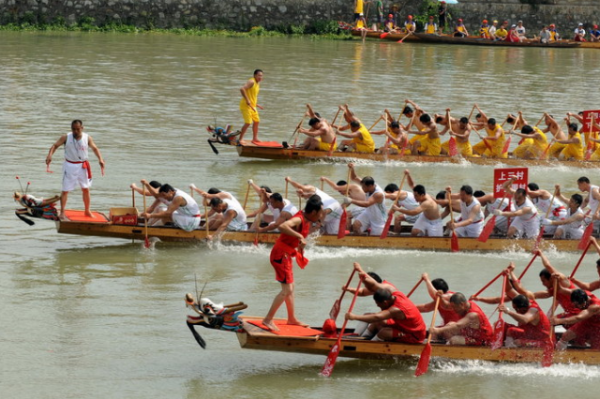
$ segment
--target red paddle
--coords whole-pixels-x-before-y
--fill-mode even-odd
[[[407,295],[407,298],[411,298],[410,297],[417,288],[423,281],[425,279],[421,278],[411,290]]]
[[[491,281],[475,294],[471,297],[476,297],[478,296],[486,289],[492,284],[501,276],[502,276],[503,272],[500,272],[497,276],[492,279]]]
[[[482,230],[482,231],[479,237],[478,236],[478,241],[483,242],[485,243],[489,238],[494,229],[496,220],[496,215],[493,215],[488,221]],[[506,191],[501,202],[498,208],[502,207],[503,203],[507,196],[507,195]]]
[[[458,252],[459,250],[459,245],[458,238],[456,234],[454,227],[452,230],[451,243],[451,251],[454,252]],[[448,190],[447,195],[449,201],[449,205],[448,203],[450,214],[451,222],[454,226],[454,216],[453,214],[451,192],[449,191]]]
[[[384,39],[391,33],[387,32],[385,32],[380,35],[380,39]]]
[[[330,318],[334,320],[334,322],[337,318],[339,314],[341,303],[348,287],[351,282],[354,275],[356,271],[354,268],[340,296],[340,298],[335,301],[329,314]]]
[[[491,346],[491,350],[495,350],[501,348],[504,342],[505,322],[503,319],[503,312],[501,309],[499,312],[499,317],[497,321],[494,326],[494,337]],[[504,275],[501,296],[500,305],[504,305],[505,295],[505,289],[508,276]]]
[[[582,261],[591,245],[592,242],[588,240],[588,243],[583,252],[581,256],[573,270],[569,278],[573,278]]]
[[[431,352],[431,329],[435,326],[435,321],[439,306],[440,296],[437,296],[434,311],[431,322],[430,327],[430,332],[427,341],[419,359],[415,372],[415,376],[417,377],[424,374],[428,371],[428,367],[430,362]]]
[[[148,223],[147,225],[148,218],[144,216],[144,227],[145,239],[144,244],[145,248],[150,248],[150,243],[148,237]],[[143,194],[142,192],[143,198],[143,202],[144,212],[146,212],[146,187],[144,183],[143,186]]]
[[[528,264],[519,277],[519,280],[523,278],[523,277],[530,267],[539,254],[537,251],[536,251],[534,255]]]
[[[337,358],[339,354],[339,350],[341,342],[348,321],[346,318],[339,334],[336,343],[332,347],[324,365],[320,374],[326,377],[330,377],[333,371]],[[360,279],[355,292],[353,299],[349,308],[348,312],[351,312],[355,304],[362,281],[362,279]]]
[[[508,153],[509,149],[509,147],[511,143],[512,136],[509,136],[509,137],[506,141],[502,150],[502,155]]]
[[[588,243],[593,232],[593,220],[592,218],[590,222],[584,231],[583,235],[578,244],[578,249],[582,250],[586,248],[587,244]],[[590,214],[591,210],[591,209],[586,213],[586,217]]]
[[[346,236],[346,232],[347,214],[345,205],[342,205],[342,214],[340,218],[340,221],[338,229],[338,233],[337,238],[340,239]],[[347,182],[347,186],[345,196],[346,197],[348,196],[350,185],[351,169],[348,170]]]
[[[459,155],[458,150],[456,142],[456,140],[453,135],[449,140],[448,145],[449,143],[449,155],[453,157]]]
[[[406,174],[405,174],[402,179],[395,199],[389,210],[387,219],[383,230],[380,236],[381,239],[385,239],[387,236],[390,228],[394,213],[392,207],[397,204],[404,182],[405,182]]]
[[[545,226],[543,224],[540,229],[539,234],[536,240],[536,242],[534,248],[534,252],[537,251],[542,240],[543,235]],[[557,190],[555,190],[552,197],[547,210],[545,214],[545,219],[547,219],[552,208],[552,205],[557,192]]]
[[[331,144],[327,155],[330,157],[331,157],[334,151],[337,140],[337,136],[335,136],[333,142]]]
[[[542,367],[549,367],[552,365],[555,346],[554,339],[554,325],[550,324],[550,330],[548,340],[545,345],[541,365],[542,363]],[[556,305],[558,286],[558,280],[555,278],[553,286],[553,300],[549,319],[551,320],[554,316]]]

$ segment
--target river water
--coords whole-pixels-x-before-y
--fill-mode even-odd
[[[202,188],[217,186],[244,198],[247,178],[283,191],[285,175],[316,185],[321,174],[342,180],[348,171],[344,163],[289,163],[239,159],[232,149],[223,148],[217,156],[207,146],[206,124],[240,126],[239,88],[257,67],[266,72],[258,102],[263,106],[260,137],[264,140],[288,140],[308,101],[324,116],[332,118],[338,104],[346,103],[368,124],[386,107],[398,114],[405,98],[411,98],[430,112],[442,112],[449,106],[457,116],[467,115],[475,102],[497,120],[520,109],[533,124],[545,110],[559,116],[566,112],[594,108],[600,97],[593,83],[600,69],[600,51],[580,49],[533,49],[433,46],[406,43],[312,40],[308,38],[204,38],[170,35],[0,33],[0,38],[0,187],[5,199],[0,202],[0,303],[0,391],[5,398],[163,398],[167,397],[318,398],[395,396],[422,398],[592,397],[600,371],[599,367],[570,365],[542,369],[537,365],[498,365],[474,361],[464,362],[434,361],[427,376],[413,378],[415,361],[380,362],[339,359],[332,379],[318,377],[325,357],[240,350],[234,334],[200,331],[209,344],[206,350],[200,349],[185,326],[184,293],[194,291],[195,275],[199,285],[207,283],[205,295],[218,302],[244,301],[250,305],[247,314],[264,315],[279,287],[274,280],[266,246],[157,243],[153,250],[125,240],[57,235],[53,223],[39,221],[31,228],[14,217],[10,192],[19,189],[17,175],[35,196],[49,196],[60,192],[62,149],[55,154],[52,174],[45,173],[44,161],[49,147],[69,129],[71,119],[81,119],[101,150],[108,166],[103,178],[93,156],[92,209],[102,211],[131,204],[130,184],[146,177],[186,189],[191,182]],[[303,271],[296,269],[298,318],[320,326],[356,261],[408,291],[424,272],[447,279],[452,290],[473,294],[512,260],[522,269],[532,255],[508,250],[492,254],[448,254],[399,250],[329,249],[313,247],[306,252],[311,264]],[[372,175],[381,184],[398,181],[406,167],[434,193],[449,184],[457,188],[466,183],[485,190],[491,189],[493,167],[360,162],[357,167],[359,175]],[[596,180],[593,171],[555,167],[530,169],[530,179],[549,189],[558,181],[567,193],[576,191],[575,179],[585,174]],[[548,254],[559,270],[570,271],[579,255],[552,252]],[[593,255],[588,256],[577,276],[586,281],[596,278]],[[532,291],[542,288],[536,277],[539,261],[523,280]],[[368,298],[357,302],[356,312],[373,311],[374,305]],[[82,209],[81,195],[78,190],[70,196],[69,207]],[[418,304],[429,299],[422,288],[412,296]],[[250,196],[249,208],[257,206],[256,197]],[[494,296],[500,287],[491,286],[489,294]]]

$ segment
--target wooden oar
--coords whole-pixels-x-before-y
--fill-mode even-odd
[[[345,294],[346,291],[349,286],[356,271],[354,268],[340,296],[340,298],[335,301],[329,314],[330,318],[331,319],[335,322],[339,314],[341,303]]]
[[[329,148],[327,155],[329,157],[331,157],[335,149],[336,144],[337,140],[337,135],[336,135],[333,140]]]
[[[534,246],[534,252],[536,252],[539,248],[539,246],[541,242],[544,231],[545,226],[543,224],[540,229],[539,233]],[[547,219],[551,210],[552,210],[552,205],[556,195],[557,191],[557,189],[555,189],[547,210],[545,214],[545,218],[543,219]]]
[[[543,160],[546,159],[548,152],[551,146],[554,144],[555,140],[556,139],[552,139],[548,145],[546,147],[542,154],[540,155],[539,160]]]
[[[454,227],[452,229],[451,242],[451,251],[454,252],[458,252],[459,250],[459,245],[458,238],[455,231]],[[447,195],[449,201],[448,205],[450,213],[451,222],[453,226],[454,226],[454,218],[452,205],[452,201],[451,192],[449,191],[448,190]]]
[[[401,39],[397,42],[401,44],[402,44],[405,39],[411,35],[413,35],[411,34],[415,31],[411,31]]]
[[[205,219],[205,226],[206,238],[208,238],[209,234],[209,226],[208,213],[208,209],[206,201],[204,201]]]
[[[431,330],[434,326],[436,317],[438,310],[440,300],[440,296],[437,295],[433,315],[429,330],[429,335],[426,342],[425,346],[422,351],[415,371],[415,376],[417,377],[424,374],[428,371],[428,368],[430,361],[432,347],[431,349]]]
[[[287,200],[288,194],[288,186],[289,182],[286,179],[285,190],[285,197]]]
[[[135,191],[132,187],[131,191],[132,195],[132,207],[134,208],[136,207],[135,198]]]
[[[372,126],[368,129],[370,133],[370,129],[371,131],[383,118],[381,116],[371,125]],[[386,128],[387,130],[387,126],[386,124]]]
[[[245,211],[249,196],[249,194],[251,186],[248,182],[247,186],[247,190],[244,201],[243,206],[243,210]]]
[[[488,221],[482,230],[478,238],[478,241],[486,243],[494,229],[496,221],[496,215],[493,215]],[[505,190],[505,193],[499,205],[498,209],[499,209],[503,206],[504,200],[505,200],[507,196],[507,192]]]
[[[150,244],[148,236],[148,218],[144,216],[144,229],[145,239],[144,244],[145,248],[150,248]],[[144,213],[146,213],[146,187],[143,183],[143,194],[142,192],[143,197],[143,201]]]
[[[406,175],[405,173],[401,181],[398,192],[395,199],[392,204],[388,213],[388,217],[385,224],[384,228],[380,236],[381,239],[385,239],[387,236],[390,228],[394,213],[393,208],[394,205],[396,205],[399,199],[404,182],[405,182]]]
[[[337,358],[339,354],[341,341],[348,321],[349,320],[345,319],[342,327],[339,334],[336,343],[332,347],[327,358],[325,363],[320,374],[326,377],[330,377],[333,371]],[[352,311],[355,304],[362,281],[362,279],[360,279],[355,292],[353,299],[349,308],[348,312]]]
[[[260,224],[261,224],[262,214],[260,213],[258,213],[256,219],[257,221],[256,226],[256,230],[254,238],[254,246],[258,246],[258,240]]]
[[[594,223],[593,216],[582,235],[582,236],[578,244],[578,249],[582,250],[586,247],[593,232]],[[586,214],[584,218],[588,216],[591,212],[591,208]]]
[[[294,131],[290,137],[289,141],[291,141],[294,137],[302,125],[304,120],[306,116],[306,114],[304,114],[301,120]]]
[[[478,296],[486,289],[492,284],[501,276],[503,275],[503,272],[500,272],[497,276],[493,278],[490,282],[477,292],[476,294],[472,295],[472,297],[476,297]]]
[[[422,277],[411,290],[407,295],[407,298],[411,298],[410,297],[417,288],[424,280]]]
[[[592,242],[588,240],[588,243],[578,261],[576,265],[571,273],[569,277],[571,279],[573,278],[587,252],[589,249],[592,243]]]
[[[543,367],[549,367],[552,365],[555,346],[555,331],[554,333],[555,326],[550,323],[550,328],[548,340],[545,345],[541,363]],[[558,279],[555,279],[553,283],[553,297],[552,306],[550,310],[550,321],[554,316],[556,307],[558,286]]]
[[[491,350],[499,349],[503,345],[504,341],[505,323],[503,319],[503,311],[499,309],[499,316],[497,321],[494,326],[494,332],[493,339],[491,345]],[[503,279],[501,295],[500,306],[504,305],[506,284],[507,280],[507,275],[505,274]]]
[[[346,206],[344,203],[342,206],[342,215],[340,216],[340,220],[338,228],[338,233],[337,238],[340,239],[346,236],[346,232],[347,214],[346,210]],[[349,168],[348,172],[347,181],[347,185],[345,197],[348,197],[350,185],[351,169]]]
[[[528,270],[535,260],[539,254],[540,253],[536,251],[534,254],[534,255],[519,277],[519,280],[521,280]]]
[[[594,113],[592,113],[591,120],[591,128],[588,140],[587,147],[585,155],[584,160],[588,161],[590,159],[593,152],[594,146],[594,142],[590,139],[593,138],[594,118]]]

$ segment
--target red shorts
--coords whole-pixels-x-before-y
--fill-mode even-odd
[[[484,346],[490,344],[489,340],[480,337],[480,331],[469,327],[461,329],[461,334],[465,339],[465,344],[469,346]]]
[[[600,349],[600,326],[596,325],[597,324],[588,323],[584,320],[573,325],[573,326],[568,330],[576,334],[577,337],[575,341],[579,343],[580,342],[586,342],[590,344],[592,349]]]
[[[421,339],[417,337],[410,333],[405,332],[394,327],[394,320],[388,319],[386,323],[392,330],[393,342],[400,342],[405,343],[418,344],[422,343],[425,337]]]
[[[544,347],[549,340],[549,335],[541,333],[535,334],[531,332],[517,326],[507,324],[506,332],[506,336],[521,341],[522,346],[531,347]]]
[[[285,251],[281,249],[276,246],[274,246],[270,254],[270,262],[273,267],[275,271],[276,279],[279,283],[286,284],[291,284],[294,282],[293,271],[293,263],[291,258],[289,254]]]

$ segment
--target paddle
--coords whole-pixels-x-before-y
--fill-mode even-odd
[[[254,246],[258,246],[258,242],[259,230],[261,222],[262,214],[260,213],[258,213],[256,218],[257,222],[256,226],[256,230],[254,238]]]
[[[585,248],[593,232],[593,228],[594,224],[593,221],[593,217],[590,221],[590,222],[584,231],[583,235],[578,244],[578,249],[582,250],[583,249]],[[591,210],[590,208],[586,214],[587,217],[590,214]],[[585,221],[585,216],[584,219]]]
[[[548,152],[551,146],[554,144],[555,140],[556,139],[552,139],[550,143],[548,144],[543,152],[538,159],[541,160],[542,160],[546,159]]]
[[[342,205],[342,215],[340,216],[340,220],[338,229],[338,233],[337,238],[340,239],[346,236],[346,231],[347,215],[346,208],[346,204]],[[349,167],[347,181],[347,185],[345,197],[347,197],[349,192],[350,184],[351,170]]]
[[[397,42],[401,44],[402,44],[405,39],[411,35],[413,35],[411,34],[415,31],[411,31],[401,39]]]
[[[131,191],[132,195],[132,207],[136,208],[135,199],[135,191],[132,187]]]
[[[568,278],[572,279],[574,276],[582,261],[586,254],[592,243],[589,239],[588,242],[588,243],[585,248],[576,265],[571,273],[570,277]]]
[[[434,311],[432,318],[429,331],[430,331],[426,344],[421,353],[415,372],[415,376],[417,377],[424,374],[428,371],[428,368],[430,361],[432,347],[431,349],[431,330],[434,326],[436,317],[438,310],[440,300],[440,296],[437,296],[435,304]]]
[[[380,35],[380,39],[384,39],[391,33],[389,32],[385,32]]]
[[[297,125],[296,129],[295,129],[290,137],[289,141],[291,142],[292,138],[294,138],[295,135],[302,125],[304,120],[306,116],[306,113],[305,113],[302,118],[298,125]]]
[[[585,155],[584,160],[588,161],[590,159],[594,149],[594,145],[592,140],[589,140],[593,137],[593,132],[591,130],[590,132],[587,147]],[[592,113],[591,120],[591,129],[595,128],[594,127],[594,113]]]
[[[394,201],[392,204],[388,213],[388,217],[385,224],[384,228],[380,236],[380,239],[386,239],[390,228],[394,213],[393,208],[394,205],[396,205],[399,199],[404,182],[405,182],[406,175],[405,173],[401,181],[398,192]]]
[[[206,238],[210,237],[209,236],[209,226],[208,213],[208,209],[206,201],[204,201],[205,215],[205,226]]]
[[[144,216],[144,229],[145,239],[144,244],[145,248],[150,248],[150,243],[148,237],[148,218]],[[142,196],[143,194],[143,200],[144,214],[146,211],[146,188],[145,184],[141,183],[143,184]]]
[[[249,182],[247,185],[247,191],[245,197],[243,206],[243,210],[245,211],[249,196],[249,194],[251,186]]]
[[[482,230],[482,231],[479,237],[478,236],[478,241],[483,242],[485,243],[489,238],[494,229],[496,221],[496,215],[493,215],[488,221]],[[502,206],[507,196],[507,192],[506,191],[498,207],[499,210]]]
[[[519,277],[519,280],[521,280],[539,254],[540,253],[536,251],[534,254],[534,255],[528,264]]]
[[[544,348],[542,359],[542,367],[549,367],[552,365],[555,346],[554,341],[554,325],[551,324],[549,334],[548,341]],[[553,299],[552,306],[550,310],[550,321],[554,316],[556,307],[558,286],[558,279],[555,279],[553,283]]]
[[[475,294],[473,295],[472,296],[472,297],[476,297],[478,296],[486,289],[492,284],[501,276],[503,275],[503,272],[500,272],[497,276],[492,279],[491,281]]]
[[[383,118],[380,116],[371,126],[368,130],[371,131]],[[387,126],[386,124],[386,128],[387,130]]]
[[[286,179],[285,190],[285,197],[287,200],[288,194],[288,186],[289,182]]]
[[[422,277],[411,290],[407,295],[407,298],[411,298],[410,297],[417,288],[424,280]]]
[[[330,157],[332,156],[337,140],[337,134],[336,136],[335,134],[334,139],[331,144],[327,155]],[[341,110],[338,106],[338,110],[331,123],[330,126],[331,126],[336,123],[335,122]]]
[[[454,136],[451,136],[448,143],[449,147],[448,153],[449,151],[449,156],[453,157],[458,155],[459,154],[458,151],[456,140]]]
[[[538,250],[541,242],[544,231],[545,226],[543,225],[542,225],[539,232],[536,242],[534,246],[534,252]],[[547,219],[552,208],[552,205],[557,192],[557,189],[555,189],[547,210],[545,214],[545,219]]]
[[[494,332],[493,339],[491,345],[491,350],[495,350],[501,348],[504,342],[505,322],[503,319],[503,311],[499,309],[499,317],[497,321],[494,326]],[[500,306],[504,305],[505,295],[505,291],[507,279],[507,275],[505,274],[503,279],[501,297],[500,302]]]
[[[458,238],[455,231],[454,227],[453,228],[452,226],[451,245],[451,251],[454,252],[458,252],[459,250],[459,245]],[[453,213],[452,204],[451,192],[449,189],[447,192],[447,197],[449,201],[448,205],[450,214],[451,222],[452,225],[454,226],[454,217]]]
[[[349,320],[345,319],[342,327],[339,334],[336,343],[332,347],[320,374],[326,377],[330,377],[333,371],[337,358],[339,354],[339,349],[341,342],[348,321]],[[348,312],[352,311],[355,304],[362,281],[361,277],[357,286],[353,299],[349,308]]]
[[[329,314],[330,318],[331,319],[335,322],[339,314],[341,303],[345,294],[346,291],[349,286],[356,271],[354,268],[340,296],[340,298],[335,301]]]

